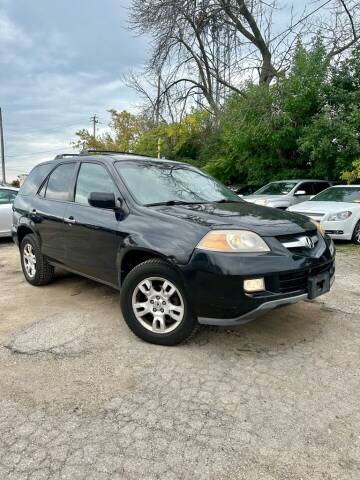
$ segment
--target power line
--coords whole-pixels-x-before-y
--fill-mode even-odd
[[[70,148],[69,146],[65,146],[65,147],[55,149],[44,151],[40,151],[28,153],[20,154],[18,153],[14,155],[8,155],[9,158],[17,158],[30,156],[48,153],[54,153]]]

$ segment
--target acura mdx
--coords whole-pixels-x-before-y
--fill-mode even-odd
[[[22,267],[26,281],[35,286],[47,285],[53,278],[55,267],[60,267],[119,289],[123,317],[132,331],[145,341],[163,345],[174,345],[189,338],[200,324],[233,326],[244,323],[273,308],[316,297],[329,291],[334,279],[334,246],[332,240],[322,232],[318,224],[305,216],[245,202],[223,185],[200,170],[188,164],[125,153],[87,151],[77,155],[59,155],[54,160],[37,165],[30,173],[14,202],[12,236],[19,248]]]

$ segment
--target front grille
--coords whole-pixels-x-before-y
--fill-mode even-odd
[[[310,276],[313,276],[329,271],[331,276],[334,274],[334,266],[333,262],[330,262],[313,268],[309,270],[304,270],[296,272],[285,274],[279,275],[279,281],[278,285],[280,293],[288,293],[300,291],[307,291],[308,285],[308,280]]]
[[[287,293],[296,291],[301,290],[307,290],[308,274],[305,270],[300,272],[280,275],[279,278],[279,291],[282,293]]]
[[[343,235],[344,233],[344,231],[342,230],[326,230],[325,233],[331,235],[331,234],[336,235]]]
[[[284,247],[293,252],[300,253],[302,252],[307,255],[317,246],[319,239],[317,232],[310,232],[305,234],[301,234],[283,235],[276,237],[281,243]],[[307,241],[309,238],[312,242],[312,246],[308,246]]]

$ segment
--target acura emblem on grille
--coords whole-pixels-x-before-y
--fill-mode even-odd
[[[314,248],[315,245],[313,240],[309,237],[305,237],[303,238],[304,246],[310,249]]]

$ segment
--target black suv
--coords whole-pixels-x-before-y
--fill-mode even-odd
[[[334,247],[331,239],[324,235],[317,224],[303,216],[245,202],[224,186],[198,169],[186,164],[129,154],[90,151],[77,155],[59,155],[55,160],[37,165],[31,172],[15,200],[12,235],[20,249],[22,268],[27,281],[34,286],[46,285],[54,278],[54,267],[60,267],[120,289],[123,317],[133,332],[146,341],[164,345],[174,345],[190,337],[199,324],[222,325],[235,325],[247,322],[259,314],[270,309],[320,295],[328,291],[334,278]]]

